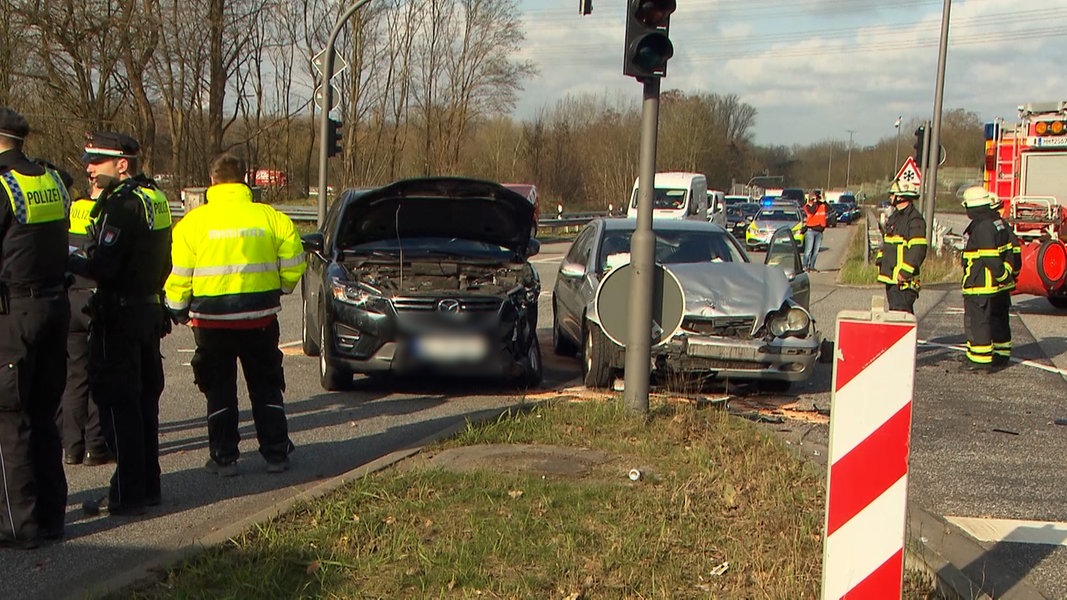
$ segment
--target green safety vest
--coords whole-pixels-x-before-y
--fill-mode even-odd
[[[92,209],[95,204],[94,200],[82,198],[74,201],[71,206],[69,216],[70,220],[69,233],[77,235],[87,235],[87,231],[89,224],[93,221],[90,215]]]
[[[151,188],[138,186],[134,189],[134,193],[141,201],[144,206],[147,224],[151,230],[159,230],[171,228],[172,223],[172,217],[170,207],[166,197],[161,191]]]
[[[20,224],[37,224],[57,221],[67,218],[70,200],[66,187],[57,173],[49,168],[44,174],[34,176],[26,175],[10,169],[0,175],[0,184],[8,194],[16,221]]]

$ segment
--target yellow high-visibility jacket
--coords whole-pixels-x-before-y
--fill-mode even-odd
[[[164,287],[167,305],[174,312],[185,313],[192,319],[227,320],[257,319],[280,312],[280,294],[293,292],[306,267],[300,238],[290,218],[268,205],[253,202],[251,189],[242,182],[213,185],[206,192],[206,203],[185,215],[173,228],[172,269]]]

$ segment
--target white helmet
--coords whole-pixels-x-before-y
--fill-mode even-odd
[[[980,186],[972,186],[963,191],[961,205],[967,208],[989,207],[994,209],[1000,206],[1000,202],[999,198],[995,193],[991,192]]]

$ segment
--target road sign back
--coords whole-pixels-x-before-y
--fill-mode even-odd
[[[922,176],[918,166],[913,157],[909,156],[896,174],[895,180],[920,185],[922,181]]]

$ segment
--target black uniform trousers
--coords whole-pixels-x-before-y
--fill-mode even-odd
[[[994,355],[1004,358],[1010,358],[1012,347],[1012,336],[1009,321],[1010,317],[1011,299],[1010,290],[996,293],[992,298],[992,304],[991,337]]]
[[[236,366],[238,358],[247,384],[260,453],[270,463],[283,462],[294,447],[289,438],[283,399],[285,385],[281,351],[278,346],[280,336],[279,323],[275,320],[265,327],[252,329],[221,329],[193,327],[196,349],[191,361],[195,382],[207,399],[207,422],[210,456],[217,464],[224,465],[232,463],[239,458],[239,414],[237,402],[237,375]]]
[[[994,318],[994,295],[963,295],[964,313],[964,326],[967,343],[966,357],[972,362],[982,364],[991,364],[993,357],[993,337],[992,333]]]
[[[66,338],[70,312],[67,296],[65,291],[51,296],[11,298],[7,314],[0,315],[0,470],[2,493],[0,497],[0,540],[36,540],[40,535],[55,536],[63,532],[68,489],[61,458],[61,444],[55,417],[63,391],[66,365]]]
[[[888,310],[904,311],[914,314],[914,304],[918,297],[918,291],[912,288],[904,289],[898,284],[886,284],[886,294]]]
[[[110,481],[109,502],[111,509],[143,506],[147,503],[158,503],[161,497],[158,432],[159,428],[159,399],[165,384],[160,347],[163,313],[160,304],[134,304],[127,306],[95,306],[91,324],[89,372],[92,400],[97,403],[108,439],[108,446],[116,458],[116,469]]]
[[[82,455],[87,450],[93,451],[106,448],[106,436],[101,429],[100,415],[96,404],[89,399],[89,381],[88,370],[90,318],[88,314],[88,304],[93,292],[84,288],[70,288],[69,293],[71,315],[67,341],[67,368],[66,385],[62,399],[59,424],[64,448],[71,455]]]

